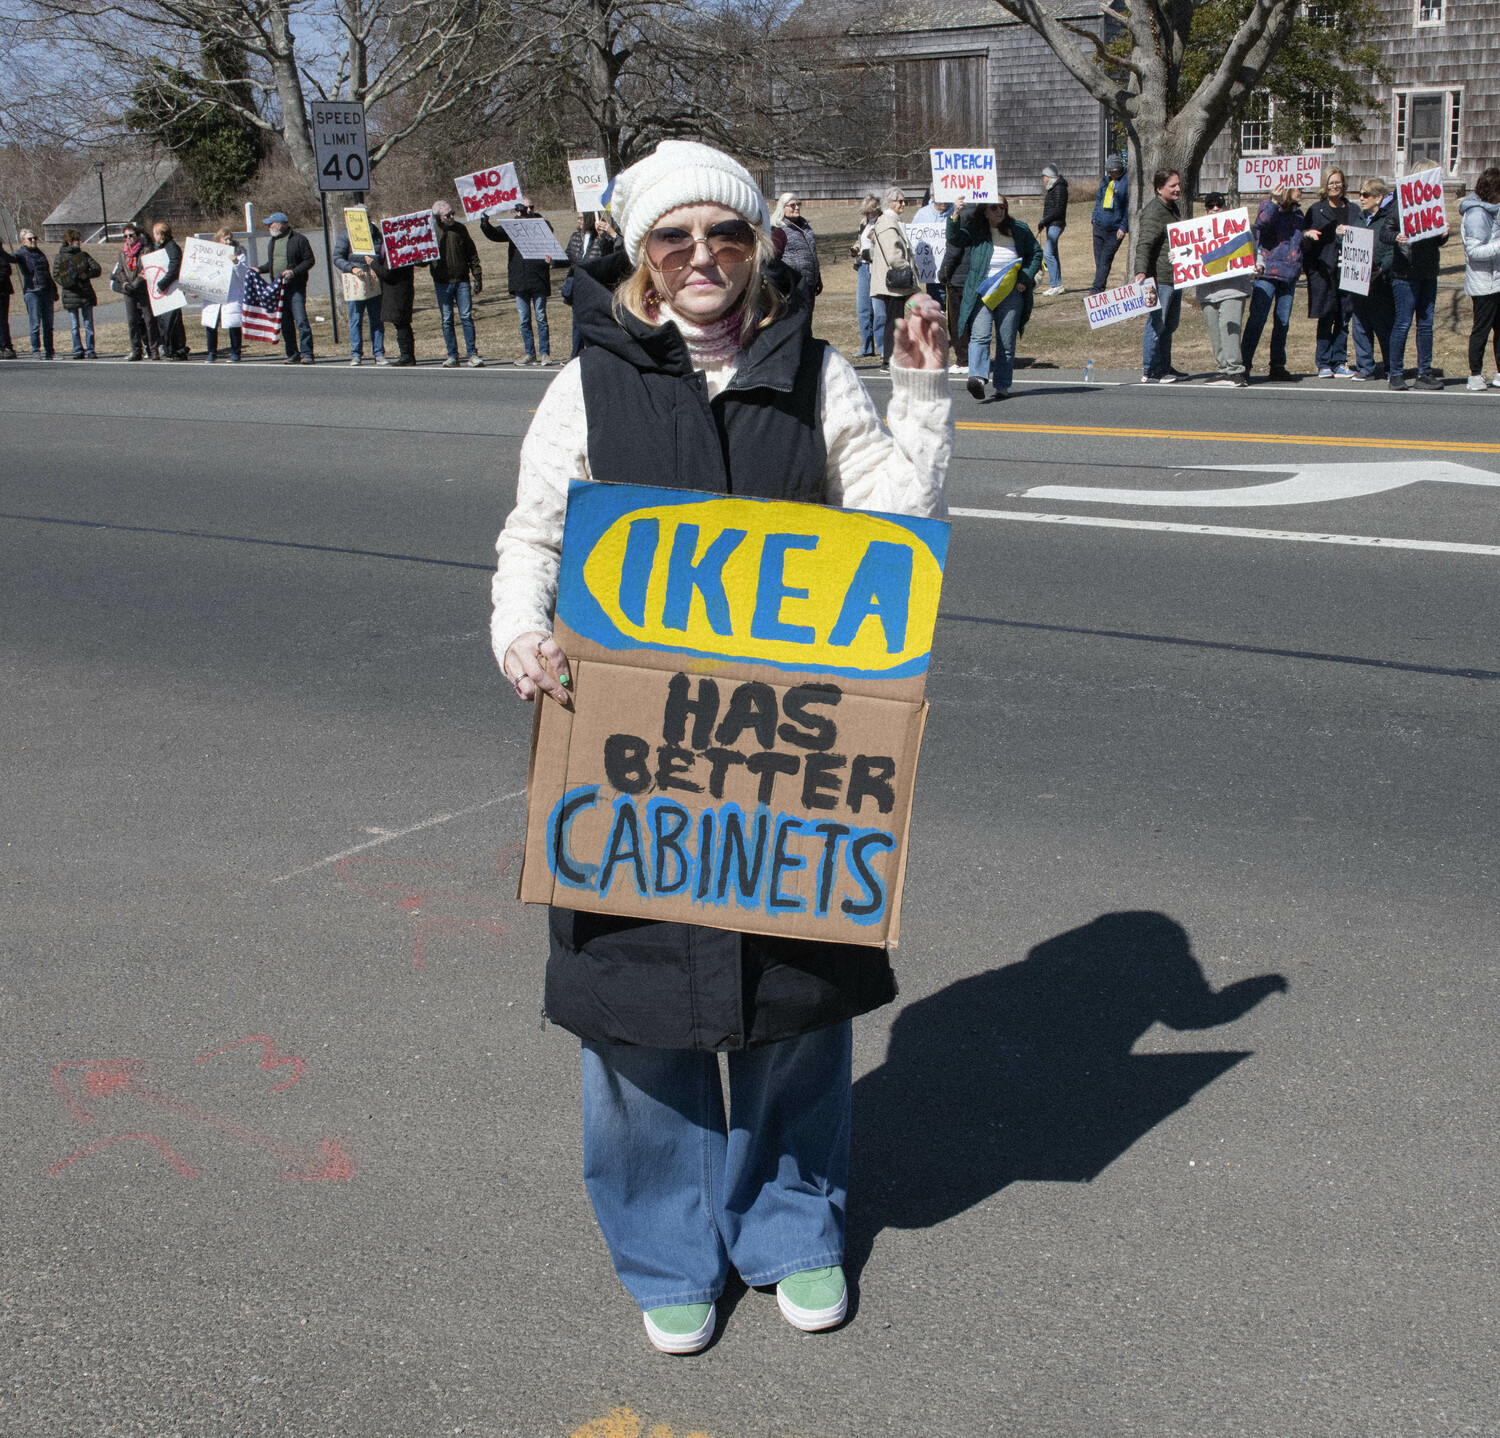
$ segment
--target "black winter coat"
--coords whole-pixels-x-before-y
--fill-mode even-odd
[[[91,281],[103,273],[96,260],[79,246],[65,244],[59,251],[56,265],[61,301],[66,311],[79,311],[97,306],[98,299]],[[68,274],[69,283],[63,283],[61,277]]]
[[[0,244],[0,295],[9,296],[14,293],[13,284],[11,277],[12,269],[12,258]]]
[[[370,263],[381,283],[381,314],[383,322],[403,327],[411,326],[414,304],[414,283],[415,267],[410,265],[394,268],[387,266],[383,243],[377,233],[377,252]]]
[[[623,266],[605,263],[575,270],[574,308],[586,344],[580,359],[588,426],[588,456],[593,479],[813,502],[823,501],[827,457],[817,411],[825,346],[810,335],[808,305],[799,293],[784,316],[755,337],[728,387],[712,401],[675,325],[654,328],[631,317],[621,324],[611,312],[612,286]],[[753,935],[699,926],[621,918],[551,907],[550,947],[544,1004],[548,1018],[583,1038],[599,1042],[714,1051],[756,1047],[827,1027],[892,1001],[897,989],[885,950],[870,947]],[[793,293],[792,274],[775,263],[766,272],[785,295]]]
[[[1067,221],[1068,193],[1068,182],[1060,176],[1050,188],[1045,191],[1043,203],[1043,211],[1039,226],[1038,235],[1044,237],[1047,229],[1054,225],[1062,229],[1066,227]]]
[[[507,245],[507,291],[510,296],[527,299],[545,298],[551,296],[550,261],[526,259],[500,226],[492,224],[486,215],[480,222],[481,231],[490,241]]]
[[[305,235],[295,231],[289,231],[285,237],[287,243],[283,293],[306,292],[308,277],[315,264],[315,256],[311,245]],[[260,273],[270,274],[276,237],[271,237],[267,261],[257,267]],[[180,265],[180,250],[177,258]]]
[[[1308,316],[1313,319],[1339,314],[1343,305],[1343,297],[1339,289],[1342,242],[1336,231],[1339,224],[1363,226],[1363,218],[1356,203],[1348,203],[1337,209],[1326,199],[1319,199],[1307,210],[1302,241],[1303,267],[1308,289]],[[1317,240],[1310,239],[1307,234],[1311,229],[1320,232]]]

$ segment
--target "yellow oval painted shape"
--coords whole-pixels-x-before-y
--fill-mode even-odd
[[[930,651],[941,590],[942,570],[928,546],[904,526],[864,512],[827,507],[718,497],[701,503],[646,507],[623,514],[602,535],[582,567],[585,586],[618,630],[644,644],[780,665],[883,673],[919,659]],[[849,621],[834,635],[856,579],[871,574],[871,545],[889,559],[898,549],[910,552],[904,632],[893,614],[883,618],[878,595],[855,593],[849,613],[870,608],[852,632]],[[716,631],[704,591],[678,577],[675,617],[686,620],[679,628],[665,622],[674,549],[681,570],[690,536],[677,537],[682,526],[697,527],[689,562],[702,565],[717,543],[732,550],[716,570],[728,608],[728,635]],[[622,600],[622,582],[633,525],[639,537],[650,537],[649,522],[657,524],[654,557],[644,589],[643,623],[626,613]],[[811,630],[811,639],[786,637],[790,632]],[[900,645],[892,653],[887,618]],[[743,532],[742,540],[722,539],[727,531]]]

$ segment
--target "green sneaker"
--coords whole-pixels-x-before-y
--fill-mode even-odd
[[[804,1332],[816,1332],[834,1327],[843,1321],[847,1311],[847,1287],[842,1267],[834,1266],[808,1270],[788,1276],[777,1284],[777,1300],[781,1313],[792,1326]]]
[[[715,1329],[715,1306],[711,1303],[661,1307],[643,1314],[646,1331],[653,1346],[665,1354],[692,1354],[702,1351],[708,1344]]]

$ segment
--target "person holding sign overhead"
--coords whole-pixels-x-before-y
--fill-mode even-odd
[[[570,484],[626,483],[940,517],[953,434],[942,310],[925,294],[911,299],[894,330],[888,431],[848,361],[811,333],[808,304],[773,260],[766,201],[751,175],[733,158],[698,142],[666,141],[616,178],[608,203],[625,241],[613,287],[579,267],[572,297],[586,346],[548,386],[521,448],[516,506],[498,540],[491,641],[505,676],[522,699],[569,704],[570,664],[552,634]],[[706,1348],[731,1264],[749,1285],[777,1285],[779,1310],[794,1327],[811,1332],[840,1324],[848,1306],[842,1263],[850,1136],[852,1018],[891,1001],[896,983],[883,949],[552,908],[545,1014],[582,1039],[584,1178],[619,1278],[641,1310],[650,1343],[669,1354]],[[730,1116],[726,1126],[717,1054],[728,1053]]]
[[[1010,215],[1007,198],[1001,195],[996,203],[976,206],[967,221],[951,230],[951,246],[969,252],[969,265],[959,310],[960,343],[967,336],[969,376],[965,385],[973,399],[984,400],[986,378],[993,382],[995,398],[1005,400],[1011,387],[1017,341],[1031,315],[1036,277],[1043,262],[1043,252],[1028,226]],[[995,350],[991,359],[992,336]]]
[[[443,337],[447,354],[443,368],[457,368],[460,364],[455,325],[455,312],[464,337],[467,366],[476,368],[485,366],[478,352],[472,313],[472,296],[481,292],[483,283],[481,264],[477,249],[466,225],[457,220],[451,203],[441,199],[431,207],[435,223],[439,256],[428,265],[439,310]]]

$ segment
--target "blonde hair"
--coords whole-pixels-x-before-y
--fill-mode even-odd
[[[1349,189],[1347,177],[1341,169],[1334,168],[1323,171],[1318,194],[1319,198],[1327,200],[1329,193],[1329,186],[1333,176],[1337,175],[1342,182],[1345,196],[1347,199]]]
[[[1377,177],[1369,177],[1364,180],[1360,188],[1363,196],[1369,198],[1384,198],[1388,192],[1388,188],[1383,180]]]
[[[1274,204],[1281,206],[1289,200],[1294,189],[1299,187],[1280,185],[1272,188],[1270,192],[1270,198]]]
[[[747,346],[758,332],[780,318],[786,307],[785,299],[766,279],[765,267],[774,257],[774,249],[767,234],[757,226],[752,226],[756,239],[756,250],[741,302],[743,308],[740,337],[741,348]],[[617,319],[622,321],[627,313],[651,326],[661,322],[654,312],[663,301],[655,286],[655,278],[645,258],[615,290],[612,308]]]
[[[215,234],[214,239],[216,243],[227,244],[233,245],[235,242],[234,233],[226,227],[218,229]]]

